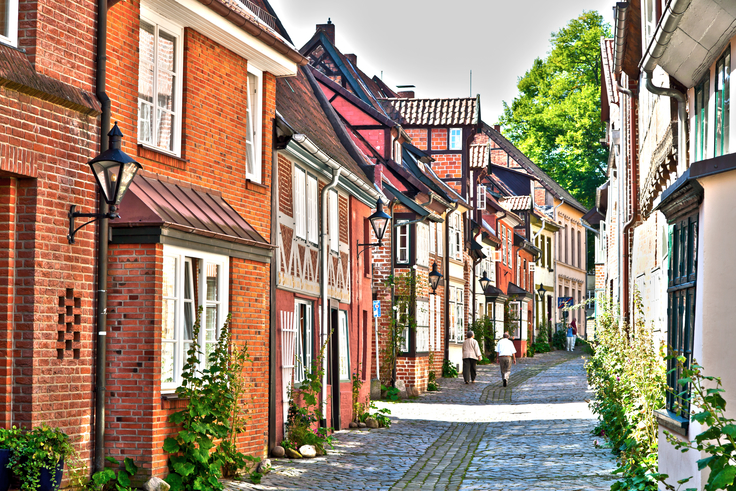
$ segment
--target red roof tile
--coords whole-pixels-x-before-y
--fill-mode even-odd
[[[398,98],[380,99],[381,103],[390,115],[394,112],[398,112],[402,117],[405,123],[409,125],[456,126],[477,125],[480,119],[480,104],[478,98],[432,99]]]

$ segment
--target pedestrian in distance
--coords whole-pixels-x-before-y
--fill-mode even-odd
[[[567,351],[573,351],[574,347],[574,337],[572,324],[570,324],[567,328],[566,338],[567,344]]]
[[[497,357],[498,364],[499,362],[503,386],[507,387],[510,374],[511,364],[516,364],[516,349],[513,343],[509,338],[509,335],[506,331],[496,345]]]
[[[476,373],[476,365],[478,360],[482,358],[482,354],[478,342],[474,339],[474,335],[473,331],[468,331],[462,348],[463,366],[463,377],[466,385],[470,382],[475,383]]]
[[[572,341],[572,350],[576,349],[575,348],[576,341],[577,337],[577,329],[576,320],[577,319],[573,318],[571,324],[573,336]]]

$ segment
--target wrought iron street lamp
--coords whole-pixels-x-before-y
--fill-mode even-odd
[[[491,281],[488,277],[486,271],[483,271],[482,277],[480,278],[479,282],[483,291],[484,295],[487,290],[488,286],[490,285]]]
[[[436,261],[433,265],[432,270],[429,274],[429,281],[433,296],[435,293],[436,295],[436,290],[443,276],[438,270]]]
[[[374,246],[382,247],[382,241],[389,222],[392,217],[383,211],[383,204],[380,197],[378,197],[376,205],[376,211],[368,217],[377,240],[377,243],[366,243],[362,244],[358,242],[357,245],[358,249],[362,247],[376,247]],[[365,249],[358,251],[358,256],[365,250]]]
[[[104,200],[110,207],[107,213],[82,213],[75,211],[76,206],[72,205],[69,212],[69,232],[67,237],[70,244],[74,243],[74,236],[81,228],[102,218],[112,219],[119,218],[117,208],[137,173],[142,167],[141,165],[121,150],[121,142],[123,135],[116,123],[108,134],[110,148],[99,155],[88,163],[97,182],[102,192]],[[93,218],[75,229],[74,222],[77,217]]]
[[[537,291],[540,301],[543,301],[544,298],[547,290],[545,288],[543,284],[541,284]]]

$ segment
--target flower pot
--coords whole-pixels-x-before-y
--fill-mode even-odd
[[[59,489],[63,475],[64,461],[60,459],[55,469],[47,468],[42,468],[40,474],[40,482],[39,491],[56,491]]]
[[[10,449],[0,449],[0,491],[6,491],[9,489],[11,472],[7,467],[9,461],[10,455]]]

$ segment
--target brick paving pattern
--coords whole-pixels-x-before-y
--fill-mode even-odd
[[[467,385],[461,379],[440,379],[441,390],[399,403],[375,403],[391,410],[393,423],[391,429],[339,431],[335,435],[335,448],[327,456],[304,460],[272,459],[274,469],[257,485],[246,482],[229,482],[226,489],[289,490],[452,490],[607,491],[615,480],[611,473],[616,466],[608,449],[596,448],[591,433],[596,421],[583,400],[592,397],[585,378],[584,359],[579,350],[574,353],[558,351],[520,360],[512,369],[509,387],[502,387],[498,365],[479,366],[476,383]]]

